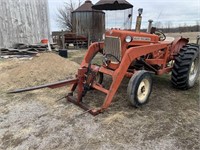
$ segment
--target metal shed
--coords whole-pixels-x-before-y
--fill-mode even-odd
[[[73,32],[77,34],[78,35],[83,35],[87,37],[88,37],[89,40],[93,42],[96,41],[102,40],[102,36],[105,31],[105,13],[102,11],[92,9],[93,4],[92,3],[90,0],[86,0],[85,3],[78,8],[74,11],[72,13],[72,20]]]
[[[48,10],[48,0],[0,0],[0,48],[4,47],[5,48],[11,47],[14,43],[30,43],[28,44],[36,43],[40,42],[41,39],[46,38],[50,39],[50,35]]]

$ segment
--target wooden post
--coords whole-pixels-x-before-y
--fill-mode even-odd
[[[65,49],[65,42],[64,31],[62,29],[62,49]]]
[[[90,45],[91,36],[90,38],[90,32],[88,30],[88,48]]]

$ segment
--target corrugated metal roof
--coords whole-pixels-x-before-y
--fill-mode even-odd
[[[90,0],[86,0],[85,3],[80,6],[80,7],[73,11],[74,12],[81,12],[94,11],[103,12],[99,10],[92,9],[93,4],[92,3]]]
[[[128,9],[133,7],[134,6],[125,0],[102,0],[98,1],[95,5],[92,6],[93,9],[100,10],[119,10]]]

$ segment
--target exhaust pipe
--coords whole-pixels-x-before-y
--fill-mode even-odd
[[[147,33],[151,33],[151,31],[153,20],[149,19],[151,20],[148,20],[149,24],[148,23]]]
[[[140,8],[138,10],[139,15],[137,17],[135,30],[137,31],[135,32],[140,32],[141,26],[142,18],[141,14],[142,15],[143,10],[144,9]]]

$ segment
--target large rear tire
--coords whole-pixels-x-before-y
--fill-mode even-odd
[[[128,85],[127,92],[128,98],[131,103],[134,107],[139,107],[147,103],[152,90],[152,78],[150,73],[146,71],[142,70],[144,71],[139,71],[134,74],[131,78]]]
[[[187,45],[180,49],[179,55],[175,57],[175,60],[174,65],[172,70],[171,81],[173,86],[179,89],[187,89],[192,88],[195,84],[199,75],[199,46],[195,44],[187,44]]]

